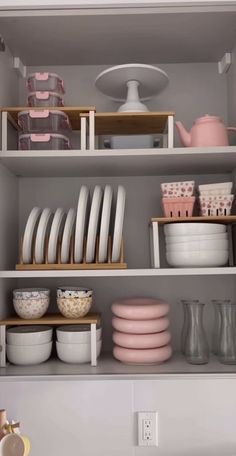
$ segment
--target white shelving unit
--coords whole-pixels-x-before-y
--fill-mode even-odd
[[[104,312],[104,352],[111,348],[110,303],[120,294],[154,294],[170,301],[174,329],[173,346],[178,351],[182,318],[178,302],[182,296],[198,298],[198,294],[209,303],[215,291],[222,297],[227,296],[236,300],[235,277],[236,267],[208,268],[168,268],[165,264],[159,269],[152,269],[149,256],[148,225],[150,218],[161,215],[160,204],[160,184],[164,179],[193,178],[199,183],[229,180],[236,182],[236,141],[232,139],[233,146],[214,148],[185,148],[181,147],[153,149],[94,149],[93,137],[89,149],[64,151],[28,151],[4,150],[0,151],[0,202],[1,212],[0,235],[0,318],[8,317],[12,288],[44,283],[53,290],[62,278],[70,283],[83,285],[84,280],[96,288],[99,311]],[[20,2],[25,8],[21,11],[0,9],[0,25],[1,33],[8,47],[5,55],[0,54],[0,66],[4,71],[3,83],[0,89],[1,106],[24,106],[26,93],[24,81],[12,67],[12,55],[20,57],[28,72],[47,67],[67,78],[68,105],[95,106],[99,112],[116,110],[117,106],[96,93],[93,84],[100,67],[133,59],[134,49],[130,36],[131,30],[137,38],[135,45],[140,61],[154,63],[159,55],[160,63],[170,76],[171,85],[161,96],[150,103],[150,110],[171,110],[190,127],[195,118],[207,112],[221,116],[224,120],[235,124],[236,107],[233,98],[226,95],[235,85],[235,64],[226,74],[218,75],[218,62],[226,51],[233,51],[235,44],[235,25],[236,5],[218,1],[218,7],[210,2],[196,6],[197,2],[165,7],[157,2],[139,3],[143,10],[133,6],[126,8],[100,10],[84,9],[67,10],[66,5],[61,1],[63,9],[47,11],[27,10],[27,2]],[[75,205],[79,186],[86,181],[92,188],[98,180],[101,184],[110,182],[117,186],[120,179],[127,188],[127,218],[125,250],[127,256],[128,270],[14,271],[18,255],[18,242],[29,211],[34,203],[46,208],[46,203],[54,207]],[[192,376],[207,376],[236,377],[236,366],[223,366],[213,358],[208,365],[200,367],[188,365],[178,354],[169,362],[160,366],[134,367],[122,365],[109,355],[101,357],[95,370],[87,366],[67,366],[53,359],[43,365],[27,368],[8,365],[0,370],[0,378],[56,379],[73,378],[93,379],[104,378],[170,378]],[[212,319],[208,311],[206,324],[209,340],[212,332]],[[120,37],[119,45],[114,51],[110,44],[116,42],[118,32]],[[30,40],[32,28],[35,35],[33,48]],[[191,45],[186,40],[186,36],[192,36]],[[96,33],[91,35],[89,31],[94,29],[96,23]],[[63,33],[68,37],[65,48]],[[110,42],[106,39],[109,26]],[[219,24],[222,36],[219,41]],[[180,145],[175,136],[175,146]],[[46,45],[50,39],[51,49]],[[78,46],[82,41],[83,49]]]

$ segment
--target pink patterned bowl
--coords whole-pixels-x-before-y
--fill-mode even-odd
[[[111,308],[114,315],[121,318],[135,320],[146,320],[159,318],[165,316],[169,313],[169,304],[164,302],[160,300],[147,298],[136,298],[132,299],[128,299],[119,301],[113,303]]]
[[[139,365],[146,364],[144,365],[150,364],[154,364],[161,363],[167,360],[171,357],[172,353],[172,349],[170,345],[165,346],[160,348],[149,349],[143,350],[131,349],[115,346],[113,350],[113,356],[118,360],[124,363],[129,364],[134,364]]]
[[[124,319],[116,317],[112,317],[112,325],[115,330],[125,333],[132,334],[149,334],[161,332],[166,330],[169,326],[169,318],[165,317],[149,320],[132,320]]]
[[[171,335],[169,331],[165,331],[158,333],[137,335],[135,334],[128,334],[120,332],[115,331],[113,334],[113,342],[120,347],[136,349],[145,349],[162,347],[168,344],[171,339]]]

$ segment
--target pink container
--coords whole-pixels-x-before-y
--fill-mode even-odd
[[[34,133],[57,132],[71,129],[69,118],[67,114],[61,111],[44,109],[42,110],[33,110],[23,111],[18,114],[18,126],[22,129],[24,133]]]
[[[229,215],[231,214],[232,204],[234,199],[234,195],[222,195],[218,196],[201,196],[199,197],[200,207],[200,215],[205,216],[224,216]]]
[[[30,92],[41,91],[47,91],[56,92],[61,94],[65,94],[64,84],[63,80],[58,75],[54,73],[42,72],[35,72],[37,73],[30,74],[27,79],[27,87]]]
[[[169,304],[164,302],[160,300],[147,298],[133,298],[135,299],[130,299],[118,301],[113,303],[111,308],[114,315],[121,318],[135,320],[146,320],[159,318],[165,316],[169,313]]]
[[[165,197],[171,198],[178,197],[191,197],[193,194],[195,183],[194,181],[187,181],[181,182],[182,181],[178,182],[162,183],[161,186],[162,196]]]
[[[18,146],[19,150],[66,150],[71,148],[69,139],[66,136],[58,134],[24,134],[19,136]]]
[[[64,103],[59,93],[47,91],[35,91],[37,92],[33,92],[29,93],[28,98],[28,106],[33,107],[63,107]]]
[[[126,364],[146,365],[162,363],[170,358],[172,354],[172,349],[170,345],[166,345],[166,346],[158,348],[148,349],[129,349],[121,347],[115,346],[113,350],[113,356],[118,360]]]
[[[149,320],[130,320],[117,317],[112,317],[112,326],[115,330],[129,334],[150,334],[165,331],[169,326],[169,318],[165,317]]]
[[[138,335],[134,334],[128,334],[120,332],[115,331],[112,336],[113,342],[117,345],[125,348],[140,349],[158,348],[169,344],[171,339],[171,335],[169,331],[158,332],[160,333]]]
[[[193,213],[194,204],[196,199],[195,197],[179,197],[175,198],[162,198],[162,202],[164,215],[166,217],[191,217]]]

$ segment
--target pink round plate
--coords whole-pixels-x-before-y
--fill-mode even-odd
[[[166,317],[150,320],[130,320],[116,317],[112,317],[112,325],[115,330],[125,333],[132,334],[149,334],[161,332],[166,330],[169,326],[169,319]]]
[[[113,342],[120,347],[136,349],[143,349],[163,347],[169,343],[171,339],[171,335],[169,331],[164,331],[159,333],[147,334],[129,334],[116,331],[113,334]]]
[[[148,298],[135,298],[133,299],[129,299],[125,300],[117,301],[112,304],[112,311],[115,316],[122,318],[134,320],[146,320],[158,318],[168,315],[170,305],[160,300]]]
[[[163,362],[167,360],[171,357],[172,353],[172,349],[170,345],[165,346],[160,348],[148,349],[145,350],[131,349],[115,346],[113,350],[113,356],[118,360],[124,363],[129,364],[134,364],[138,365],[143,364],[154,364]]]

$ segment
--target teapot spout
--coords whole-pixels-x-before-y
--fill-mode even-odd
[[[180,139],[182,143],[185,147],[190,147],[191,143],[191,135],[185,128],[182,123],[183,122],[177,121],[176,120],[175,124],[177,128],[180,138]]]

